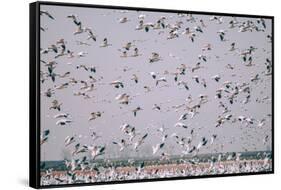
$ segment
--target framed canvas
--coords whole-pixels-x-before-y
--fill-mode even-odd
[[[274,17],[270,16],[172,10],[47,2],[30,3],[30,187],[38,188],[135,182],[209,177],[265,174],[274,173]]]

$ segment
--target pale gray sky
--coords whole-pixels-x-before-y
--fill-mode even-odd
[[[151,146],[161,142],[161,136],[156,130],[163,125],[168,128],[167,134],[177,133],[180,137],[188,137],[191,129],[195,130],[195,137],[192,144],[197,145],[203,136],[209,139],[214,134],[219,135],[216,142],[201,149],[200,153],[226,152],[239,151],[271,150],[271,117],[266,117],[267,114],[271,114],[271,100],[264,103],[258,103],[254,100],[267,96],[271,97],[271,76],[264,76],[265,67],[264,63],[266,58],[271,59],[271,45],[265,35],[271,34],[271,20],[265,19],[267,27],[265,32],[238,32],[238,28],[229,29],[228,24],[232,17],[223,16],[223,24],[218,24],[214,21],[209,21],[210,15],[193,15],[197,21],[193,23],[186,21],[186,16],[180,17],[175,13],[170,13],[139,11],[126,11],[107,9],[41,5],[41,10],[46,10],[55,17],[55,21],[41,15],[41,26],[47,28],[45,32],[41,32],[41,48],[47,48],[61,38],[66,39],[66,47],[76,54],[82,50],[88,53],[84,58],[73,58],[61,57],[55,60],[59,63],[54,71],[61,74],[69,71],[73,77],[79,80],[88,80],[89,73],[81,69],[77,70],[76,66],[80,64],[97,67],[97,72],[91,76],[98,79],[102,77],[101,84],[96,84],[96,90],[89,94],[94,98],[86,99],[72,95],[78,91],[81,85],[74,85],[62,90],[56,90],[54,95],[51,99],[41,95],[41,131],[49,128],[51,132],[48,142],[41,146],[41,160],[59,160],[63,159],[64,152],[68,152],[72,149],[74,144],[66,149],[64,145],[65,136],[82,135],[75,141],[84,144],[93,144],[90,134],[94,131],[103,137],[94,142],[95,145],[106,145],[106,157],[119,157],[152,156]],[[228,80],[239,83],[250,83],[251,97],[249,104],[241,104],[245,97],[244,93],[239,95],[235,103],[231,106],[224,97],[221,101],[226,103],[234,117],[242,115],[259,120],[266,118],[265,126],[261,127],[256,127],[257,120],[254,125],[246,127],[237,122],[233,123],[227,122],[220,128],[215,127],[216,121],[222,110],[218,105],[219,100],[214,98],[217,90],[221,87],[223,82]],[[207,94],[209,102],[199,109],[200,114],[196,115],[193,119],[189,118],[183,122],[191,126],[187,129],[175,128],[174,126],[183,110],[175,112],[172,106],[184,103],[186,99],[190,94],[195,101],[199,94]],[[152,30],[148,32],[135,30],[139,14],[146,14],[144,22],[155,22],[162,16],[166,17],[165,23],[175,24],[177,20],[183,22],[179,38],[167,40],[169,29]],[[135,140],[145,133],[149,133],[148,137],[137,154],[131,147],[120,153],[117,146],[111,143],[127,137],[118,128],[124,123],[130,123],[140,134]],[[197,62],[199,53],[207,56],[207,62],[200,61],[204,67],[192,73],[188,70],[186,75],[179,76],[179,80],[187,81],[190,90],[186,91],[175,83],[172,75],[164,75],[165,69],[174,73],[181,63],[193,68]],[[62,127],[55,124],[57,120],[52,117],[60,112],[56,110],[49,110],[50,102],[55,99],[63,103],[62,112],[70,113],[73,121],[70,125]],[[76,14],[84,26],[92,28],[97,37],[97,42],[87,40],[87,34],[72,35],[77,28],[71,20],[65,17],[71,14]],[[252,67],[246,67],[237,53],[227,51],[233,41],[238,49],[244,50],[252,46],[259,48],[254,52]],[[199,19],[203,19],[207,27],[203,29],[203,33],[198,33],[193,44],[188,37],[181,35],[185,28],[200,25]],[[120,58],[122,45],[130,41],[137,47],[141,56],[136,57]],[[179,155],[182,150],[173,138],[168,138],[163,151],[172,155]],[[169,87],[155,86],[155,82],[148,73],[152,71],[167,78]],[[57,79],[55,83],[49,80],[41,84],[41,92],[69,81],[69,77],[62,79]],[[126,93],[134,97],[128,105],[121,105],[114,99],[116,95],[122,93]],[[108,84],[111,80],[121,79],[126,87],[117,89]],[[207,88],[194,82],[192,78],[196,74],[207,81]],[[160,53],[162,60],[154,63],[148,63],[152,52]],[[104,112],[101,117],[93,121],[88,121],[90,113],[96,111]],[[221,42],[217,32],[222,29],[226,29],[226,42]],[[41,60],[48,61],[54,60],[54,53],[41,55]],[[106,36],[111,46],[104,48],[98,47]],[[257,74],[261,77],[257,84],[249,82],[251,78]],[[138,112],[135,118],[130,111],[141,105],[142,111]],[[209,42],[213,50],[202,52],[201,48]],[[78,46],[76,40],[87,41],[91,46]],[[216,74],[222,75],[219,84],[210,78]],[[126,23],[120,24],[118,20],[126,15],[130,20]],[[250,20],[256,23],[256,18],[244,18],[238,17],[239,22]],[[161,105],[162,111],[151,110],[155,103]],[[139,83],[135,84],[131,79],[134,73],[139,77]],[[152,92],[145,93],[144,85],[152,87]],[[269,141],[264,144],[262,139],[269,134]],[[233,65],[235,69],[226,69],[227,64]],[[124,67],[131,68],[127,71],[123,72]],[[46,67],[41,66],[42,71],[46,71]],[[177,57],[169,56],[171,54]]]

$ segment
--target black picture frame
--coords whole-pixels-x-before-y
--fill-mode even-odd
[[[227,177],[232,176],[258,175],[263,174],[274,174],[274,108],[274,16],[256,15],[227,13],[211,12],[193,11],[181,10],[159,9],[154,8],[132,7],[118,6],[100,5],[69,3],[39,1],[29,4],[29,16],[30,14],[29,23],[29,40],[30,63],[29,68],[30,68],[29,83],[29,124],[30,122],[29,131],[29,185],[34,188],[47,188],[62,187],[85,186],[94,185],[113,184],[126,183],[147,182],[152,181],[175,180],[202,178]],[[110,9],[123,10],[146,11],[158,12],[192,14],[209,15],[228,16],[271,19],[272,25],[272,76],[272,145],[272,171],[265,172],[230,174],[224,174],[200,176],[178,177],[151,179],[121,181],[106,182],[86,183],[59,185],[41,186],[40,183],[40,5],[66,6],[69,7],[80,7],[95,8]]]

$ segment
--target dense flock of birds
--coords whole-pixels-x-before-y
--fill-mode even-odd
[[[41,185],[45,186],[50,185],[72,184],[83,183],[93,183],[109,181],[137,180],[144,179],[154,179],[165,178],[209,175],[233,174],[271,171],[271,163],[267,157],[262,160],[257,161],[241,161],[229,162],[227,163],[218,161],[205,164],[189,162],[181,164],[166,164],[160,165],[163,167],[151,166],[145,166],[141,163],[138,167],[127,169],[122,169],[112,166],[106,168],[102,167],[98,168],[94,166],[90,168],[90,170],[85,169],[85,165],[81,165],[82,172],[75,172],[71,170],[67,171],[67,173],[61,172],[56,172],[51,169],[46,170],[45,174],[41,176]],[[73,165],[73,162],[68,164]]]
[[[72,159],[65,159],[65,165],[68,170],[65,175],[57,174],[55,175],[51,169],[45,171],[41,179],[43,184],[78,183],[86,183],[100,181],[184,176],[205,175],[227,173],[252,172],[263,171],[270,168],[269,156],[265,155],[261,161],[251,162],[240,162],[238,154],[230,154],[227,160],[232,161],[239,160],[235,163],[223,165],[219,161],[210,163],[207,167],[195,167],[196,163],[195,159],[201,149],[208,148],[217,142],[218,134],[214,133],[207,136],[202,136],[198,144],[193,141],[194,136],[198,136],[198,130],[189,125],[187,121],[195,118],[209,101],[217,102],[217,106],[222,112],[214,121],[213,125],[218,129],[223,128],[226,123],[240,123],[241,127],[261,128],[270,123],[271,113],[269,113],[262,118],[255,118],[249,115],[234,115],[231,109],[233,105],[240,104],[245,105],[252,101],[264,104],[271,104],[271,97],[269,96],[253,99],[252,89],[265,80],[270,80],[272,76],[272,68],[271,51],[264,59],[263,71],[250,76],[248,81],[241,83],[234,80],[225,80],[223,75],[217,74],[208,78],[204,78],[197,74],[198,70],[205,69],[211,57],[208,52],[212,51],[215,44],[202,44],[202,54],[198,55],[197,63],[189,65],[182,63],[173,71],[163,71],[153,70],[147,74],[150,78],[150,83],[140,87],[141,93],[148,93],[173,85],[186,92],[187,98],[181,104],[173,105],[169,112],[180,112],[179,118],[174,121],[174,126],[161,126],[154,132],[162,138],[158,143],[151,145],[151,153],[163,160],[169,160],[170,156],[165,150],[167,139],[172,139],[181,149],[181,155],[190,157],[184,169],[175,168],[171,169],[147,169],[142,165],[131,171],[117,171],[117,168],[110,167],[101,171],[93,164],[96,159],[102,158],[107,150],[106,144],[97,144],[96,140],[104,137],[93,130],[90,135],[92,144],[82,144],[79,140],[79,135],[65,136],[64,146],[70,150]],[[94,64],[71,64],[76,70],[83,70],[88,78],[87,80],[75,78],[69,70],[63,73],[57,72],[56,67],[60,64],[60,59],[64,57],[70,59],[82,59],[89,54],[85,51],[74,52],[68,45],[67,39],[61,38],[40,50],[41,62],[40,82],[42,87],[41,96],[48,98],[51,103],[47,109],[53,113],[54,125],[61,127],[70,127],[75,124],[74,113],[65,112],[64,100],[56,97],[57,91],[63,91],[68,88],[74,88],[79,89],[72,94],[79,100],[94,100],[95,91],[98,91],[100,86],[105,86],[114,90],[118,93],[114,99],[108,101],[117,102],[125,110],[129,111],[128,118],[138,117],[139,112],[146,112],[145,108],[138,106],[131,110],[127,108],[138,94],[123,93],[130,84],[139,85],[142,80],[137,73],[132,75],[130,81],[121,79],[130,68],[121,64],[124,73],[117,79],[113,81],[104,81],[102,77],[98,77],[99,69]],[[170,17],[160,16],[158,20],[148,23],[146,14],[137,15],[136,28],[131,28],[131,32],[139,32],[148,33],[155,32],[159,35],[166,35],[166,40],[171,40],[179,38],[190,46],[199,39],[201,34],[208,32],[208,23],[219,25],[226,22],[224,16],[210,16],[208,21],[201,19],[197,15],[180,13],[172,15],[179,18],[174,24],[169,21]],[[229,17],[228,27],[217,31],[217,36],[213,36],[220,43],[227,43],[230,48],[223,51],[241,57],[239,65],[246,67],[256,67],[255,53],[260,47],[249,46],[245,49],[239,48],[239,43],[232,41],[228,34],[231,30],[240,33],[250,33],[259,32],[264,33],[264,37],[268,43],[272,42],[272,34],[265,32],[267,27],[265,19],[261,18],[240,21],[240,18]],[[96,34],[95,29],[85,25],[76,14],[65,15],[65,22],[73,22],[73,36],[85,36],[85,41],[76,40],[77,46],[98,46],[105,49],[117,45],[110,42],[110,37],[101,37],[103,34]],[[121,152],[127,149],[138,152],[151,134],[147,131],[142,131],[128,122],[120,124],[120,130],[124,134],[123,138],[114,138],[111,143]],[[121,54],[115,59],[128,59],[132,57],[144,56],[138,47],[136,41],[129,41],[115,50]],[[192,83],[202,87],[203,91],[208,88],[209,83],[217,83],[221,85],[214,94],[204,94],[192,95]],[[142,64],[161,64],[164,58],[160,52],[151,52],[151,56],[145,58],[148,62]],[[48,142],[54,133],[45,125],[41,132],[41,147]],[[106,113],[102,110],[94,110],[87,116],[90,123],[102,118]],[[166,110],[164,103],[154,103],[150,109],[156,112]],[[41,17],[46,17],[55,22],[56,18],[50,11],[40,10]],[[117,19],[121,27],[132,20],[129,16]],[[226,63],[224,69],[235,71],[236,64]],[[40,28],[42,36],[46,35],[49,27],[43,24]],[[172,131],[178,128],[186,129],[185,136]],[[265,134],[263,140],[264,145],[269,143],[271,135]],[[95,174],[80,175],[77,170],[94,172]],[[53,58],[48,60],[44,59],[46,55]],[[116,127],[116,123],[112,123],[112,127]],[[60,84],[56,81],[65,81]]]

